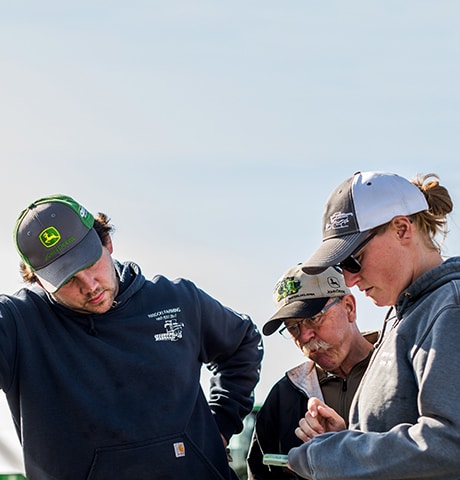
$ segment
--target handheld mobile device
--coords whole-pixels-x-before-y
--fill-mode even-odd
[[[286,466],[288,462],[288,457],[287,455],[279,454],[264,454],[263,457],[263,464],[265,465],[282,466]]]

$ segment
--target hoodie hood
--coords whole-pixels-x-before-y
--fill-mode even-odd
[[[407,310],[422,297],[436,290],[441,286],[453,280],[460,280],[460,257],[453,257],[446,260],[440,265],[428,271],[413,282],[406,290],[401,293],[395,306],[396,314],[399,321],[405,315]]]
[[[130,261],[122,263],[114,260],[114,266],[120,283],[119,286],[119,291],[115,300],[116,306],[125,302],[135,294],[145,284],[145,277],[142,275],[140,267],[135,263]]]

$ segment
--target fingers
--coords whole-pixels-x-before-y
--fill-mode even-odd
[[[318,407],[322,405],[322,406],[326,406],[327,405],[316,397],[310,397],[307,404],[307,409],[310,414],[313,418],[318,416]]]
[[[318,435],[327,432],[340,431],[346,429],[346,424],[343,418],[334,410],[317,398],[313,397],[308,400],[308,409],[304,417],[299,421],[299,425],[295,431],[295,435],[304,442],[306,442]]]
[[[305,442],[310,440],[317,435],[325,432],[324,428],[318,420],[317,418],[313,418],[308,411],[303,418],[299,421],[299,427],[296,428],[295,433],[298,438]]]
[[[325,432],[324,426],[322,424],[322,419],[319,413],[318,408],[322,405],[326,405],[322,401],[315,397],[311,397],[308,401],[307,407],[307,411],[304,418],[300,419],[299,423],[299,427],[296,428],[295,433],[298,438],[305,442],[309,441],[315,436],[321,433]]]
[[[309,441],[312,437],[310,437],[299,427],[297,427],[294,432],[297,437],[303,442],[305,443]]]
[[[337,432],[346,429],[346,424],[344,419],[336,412],[331,408],[324,404],[317,406],[317,415],[322,418],[322,424],[325,425],[326,431],[333,431]]]

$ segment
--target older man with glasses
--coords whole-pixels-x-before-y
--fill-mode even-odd
[[[268,466],[263,463],[263,454],[287,454],[290,449],[303,443],[294,434],[299,421],[306,413],[308,398],[318,397],[346,418],[355,392],[368,364],[372,350],[378,336],[378,332],[361,333],[356,322],[356,300],[344,283],[343,276],[332,267],[317,275],[308,275],[303,272],[299,264],[288,270],[275,285],[274,300],[277,311],[263,326],[263,334],[270,335],[277,331],[284,337],[291,340],[308,357],[306,361],[290,370],[272,388],[258,414],[252,441],[248,456],[248,479],[291,479],[300,478],[292,471],[279,466]]]

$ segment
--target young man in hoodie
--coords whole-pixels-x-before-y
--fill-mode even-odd
[[[242,429],[242,420],[252,409],[254,387],[258,381],[262,350],[260,334],[252,321],[224,306],[189,281],[182,279],[171,281],[160,275],[148,281],[134,262],[121,263],[112,258],[111,226],[106,215],[101,213],[96,218],[72,198],[60,194],[36,200],[19,215],[14,231],[14,239],[22,261],[22,278],[30,285],[11,295],[0,295],[0,384],[6,395],[23,449],[27,480],[89,480],[162,478],[171,479],[197,478],[215,480],[236,478],[227,461],[226,446],[231,436]],[[200,369],[206,363],[213,372],[209,403],[200,387]]]
[[[287,454],[291,448],[298,446],[302,443],[295,434],[299,421],[305,414],[309,397],[319,397],[346,418],[355,392],[368,364],[374,344],[378,336],[378,332],[361,333],[356,322],[356,300],[345,284],[342,275],[332,268],[317,275],[306,275],[299,264],[288,270],[275,285],[274,300],[277,310],[263,327],[263,334],[270,335],[277,331],[295,344],[307,358],[305,362],[287,372],[285,376],[274,385],[258,413],[252,441],[248,456],[248,475],[250,480],[300,479],[292,470],[277,466],[263,465],[263,454]]]

